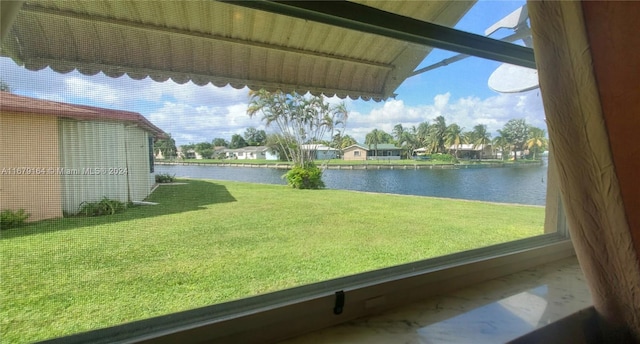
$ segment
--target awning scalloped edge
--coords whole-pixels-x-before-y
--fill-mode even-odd
[[[16,57],[11,57],[16,63],[32,71],[38,71],[48,67],[57,73],[66,74],[73,71],[89,76],[94,76],[101,72],[105,75],[112,78],[118,78],[126,74],[130,78],[136,80],[142,80],[148,77],[157,82],[164,82],[170,79],[177,84],[184,84],[190,81],[199,86],[205,86],[210,83],[217,87],[231,86],[235,89],[240,89],[247,87],[252,90],[265,89],[272,92],[278,90],[285,92],[309,93],[316,96],[323,95],[327,97],[337,97],[341,99],[349,98],[353,100],[358,99],[380,101],[385,100],[389,97],[378,94],[373,94],[346,89],[344,93],[316,87],[306,87],[302,85],[293,85],[283,84],[266,81],[247,81],[223,77],[172,71],[168,72],[142,68],[133,69],[128,67],[121,67],[91,63],[78,63],[66,61],[55,61],[39,58],[26,59],[22,61]]]

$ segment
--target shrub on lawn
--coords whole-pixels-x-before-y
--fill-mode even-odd
[[[175,181],[175,174],[173,175],[171,175],[167,173],[163,174],[157,174],[155,175],[155,179],[156,183],[171,183]]]
[[[2,210],[0,214],[0,229],[4,230],[12,228],[17,227],[23,224],[30,215],[29,213],[26,213],[24,209],[20,209],[16,211],[10,210]]]
[[[325,185],[321,178],[322,174],[321,169],[314,165],[311,165],[307,167],[295,166],[288,172],[284,176],[288,183],[288,185],[298,189],[316,189],[323,188]]]
[[[123,202],[116,200],[109,199],[105,197],[101,200],[96,202],[82,202],[80,205],[80,209],[78,215],[91,216],[112,215],[119,212],[126,210],[127,204]]]

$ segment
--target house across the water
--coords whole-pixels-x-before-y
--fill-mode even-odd
[[[224,150],[225,155],[228,159],[251,160],[278,160],[278,154],[272,153],[270,148],[266,146],[248,146],[244,147],[235,149],[228,149]]]
[[[401,158],[402,148],[391,144],[364,145],[358,144],[354,144],[343,149],[343,160],[398,160]]]

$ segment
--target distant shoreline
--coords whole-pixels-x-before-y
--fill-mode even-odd
[[[517,168],[529,166],[538,166],[543,164],[543,160],[537,160],[533,161],[527,160],[524,162],[478,162],[458,164],[454,164],[450,163],[446,164],[420,163],[405,163],[401,164],[387,163],[382,164],[378,163],[340,164],[330,164],[323,165],[324,168],[334,170],[380,170],[384,169],[397,170],[437,169],[462,169],[485,168],[501,168],[506,167]],[[226,167],[263,168],[269,168],[287,170],[291,168],[291,164],[282,162],[264,163],[238,163],[183,161],[156,161],[155,165],[182,166],[203,166]]]

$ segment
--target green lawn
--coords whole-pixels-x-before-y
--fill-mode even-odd
[[[121,214],[94,218],[71,218],[42,221],[21,228],[3,231],[0,250],[1,288],[0,334],[3,343],[34,341],[174,312],[303,284],[539,234],[543,232],[544,208],[333,190],[295,190],[283,186],[214,181],[188,180],[188,185],[162,185],[148,199],[161,205],[134,207]]]

